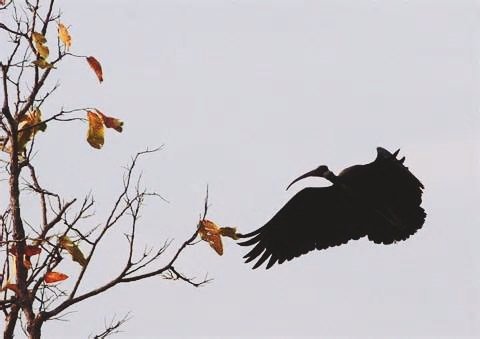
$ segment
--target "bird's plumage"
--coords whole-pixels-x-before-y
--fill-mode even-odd
[[[392,154],[379,146],[377,150],[377,158],[369,164],[352,166],[344,170],[337,176],[331,175],[332,187],[306,188],[298,193],[268,222],[262,227],[253,232],[242,236],[249,239],[239,244],[254,247],[245,256],[247,263],[258,258],[253,268],[257,268],[267,260],[267,269],[276,263],[281,264],[315,249],[319,250],[347,243],[365,236],[376,243],[389,244],[396,241],[404,240],[421,228],[424,222],[426,214],[420,205],[423,185],[403,164],[404,158],[399,160],[395,157],[399,152]]]

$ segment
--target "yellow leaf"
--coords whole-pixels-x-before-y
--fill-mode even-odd
[[[47,41],[44,35],[40,33],[36,32],[32,32],[32,38],[34,43],[37,44],[43,44]]]
[[[38,131],[45,131],[47,126],[45,123],[42,123],[41,116],[41,112],[39,108],[36,108],[31,111],[23,116],[20,120],[18,127],[19,131],[18,136],[18,141],[19,151],[23,151],[26,145],[33,137]]]
[[[53,283],[57,282],[62,281],[68,278],[68,275],[59,272],[55,272],[52,271],[48,272],[44,275],[44,281],[47,283]]]
[[[88,122],[89,124],[87,138],[88,143],[93,147],[99,149],[103,146],[104,142],[104,126],[102,118],[96,113],[91,111],[87,111]]]
[[[49,54],[49,48],[46,46],[42,44],[35,44],[37,51],[41,58],[46,59],[48,58]]]
[[[83,254],[79,248],[68,236],[65,235],[59,238],[59,246],[64,249],[68,251],[74,261],[77,262],[83,267],[87,264],[87,261]]]
[[[208,242],[211,247],[218,253],[216,254],[223,255],[223,246],[221,238],[220,231],[219,227],[214,223],[208,220],[204,219],[200,221],[199,230],[199,234],[202,240]]]
[[[65,46],[67,50],[71,47],[71,40],[72,40],[68,30],[62,23],[59,23],[58,28],[58,32],[59,38]]]
[[[46,59],[39,58],[39,59],[32,62],[35,65],[42,69],[51,68],[53,67],[53,65],[45,60]]]
[[[103,73],[101,65],[95,57],[91,56],[90,56],[86,58],[86,59],[90,67],[92,68],[96,75],[99,80],[100,84],[103,80]]]
[[[232,227],[223,227],[219,229],[219,233],[223,236],[233,238],[231,239],[237,240],[240,238],[238,233],[236,232],[236,228]]]
[[[122,132],[123,128],[123,121],[120,120],[116,118],[107,116],[97,109],[95,109],[96,113],[100,115],[102,119],[105,126],[105,127],[114,129],[118,132]]]

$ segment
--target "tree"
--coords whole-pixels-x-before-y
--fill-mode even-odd
[[[135,170],[141,157],[156,151],[147,149],[135,155],[126,169],[120,192],[113,200],[113,205],[106,219],[95,227],[85,228],[85,220],[92,216],[95,203],[92,196],[69,200],[50,190],[39,179],[35,162],[35,138],[48,129],[70,122],[88,122],[87,143],[99,150],[104,144],[105,127],[121,132],[124,124],[121,120],[106,115],[96,108],[62,109],[43,118],[42,109],[45,103],[52,100],[59,85],[51,82],[51,77],[66,58],[74,58],[88,63],[101,83],[103,79],[101,63],[94,57],[78,55],[71,52],[72,39],[54,0],[0,1],[0,31],[2,42],[9,47],[1,51],[0,60],[3,100],[0,117],[2,161],[5,167],[1,196],[9,197],[0,216],[0,264],[2,262],[0,307],[5,317],[4,338],[11,338],[21,325],[24,332],[31,338],[40,338],[43,325],[49,320],[57,318],[74,305],[119,285],[158,276],[168,279],[178,279],[197,287],[206,283],[208,279],[194,280],[178,271],[174,265],[187,246],[194,244],[198,234],[221,255],[222,250],[221,235],[236,238],[235,229],[219,227],[205,219],[208,205],[208,191],[203,214],[192,235],[179,246],[165,264],[158,266],[158,260],[170,244],[166,242],[157,249],[137,250],[136,237],[140,212],[146,199],[161,196],[144,188]],[[106,235],[119,230],[117,224],[127,220],[130,229],[125,235],[127,242],[124,265],[115,277],[96,286],[83,286],[92,259],[105,260],[109,258],[96,258],[97,249],[105,243]],[[37,199],[40,203],[40,220],[33,220],[21,209],[27,199]],[[72,260],[80,266],[80,272],[67,274],[59,270],[59,264],[64,260]],[[115,331],[127,318],[112,322],[99,337],[104,337]],[[72,284],[71,289],[62,285],[67,278]],[[25,191],[33,193],[26,197]]]

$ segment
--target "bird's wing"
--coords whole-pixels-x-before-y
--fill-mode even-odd
[[[243,237],[251,238],[239,244],[246,246],[254,245],[253,249],[243,257],[249,262],[259,258],[253,268],[257,268],[268,259],[267,269],[277,262],[281,264],[315,249],[322,249],[343,244],[353,239],[358,239],[366,235],[365,229],[362,224],[358,211],[354,206],[336,186],[319,188],[306,188],[298,193],[267,223],[257,230]]]
[[[397,160],[396,154],[391,154],[387,151],[380,148],[376,160],[368,164],[353,167],[344,171],[341,175],[343,181],[357,194],[366,198],[362,202],[363,206],[373,209],[376,213],[377,221],[370,224],[368,230],[368,238],[377,243],[389,244],[396,241],[405,240],[423,226],[426,214],[421,206],[423,185],[409,170],[402,162],[406,159]]]

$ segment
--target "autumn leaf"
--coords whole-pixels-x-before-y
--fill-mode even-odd
[[[120,120],[116,118],[107,116],[97,109],[94,110],[99,114],[102,119],[105,126],[105,127],[114,129],[118,132],[122,132],[123,130],[123,121]]]
[[[53,283],[57,282],[62,281],[68,278],[68,275],[59,272],[49,271],[51,272],[47,272],[44,276],[44,281],[47,283]]]
[[[30,258],[30,256],[25,256],[23,262],[24,266],[26,269],[30,269],[32,268],[32,264]]]
[[[53,65],[45,60],[41,58],[39,58],[39,59],[32,62],[34,65],[42,69],[54,68],[53,67]]]
[[[41,112],[39,108],[35,108],[30,112],[26,114],[20,119],[18,127],[19,131],[18,136],[18,146],[20,151],[24,150],[26,145],[33,137],[38,131],[45,131],[47,127],[46,123],[42,123]]]
[[[104,142],[104,125],[101,116],[96,113],[91,111],[87,111],[88,122],[89,126],[88,127],[87,140],[90,145],[94,148],[99,149],[103,146]]]
[[[59,23],[58,28],[58,32],[59,38],[65,46],[67,50],[71,47],[71,42],[72,40],[68,30],[62,23]]]
[[[25,254],[26,256],[30,256],[37,255],[41,253],[41,248],[38,246],[30,245],[26,245],[25,250]]]
[[[47,42],[47,41],[44,35],[40,33],[36,32],[32,32],[32,38],[34,43],[37,44],[43,44]]]
[[[5,289],[9,289],[15,293],[15,294],[19,295],[20,293],[20,291],[17,284],[8,283],[5,285]]]
[[[37,255],[41,253],[41,249],[39,246],[33,245],[26,245],[25,248],[25,254],[26,256],[30,256]],[[17,254],[17,252],[16,245],[14,244],[10,247],[9,252],[9,253],[16,256]]]
[[[99,80],[100,84],[103,80],[103,76],[102,67],[101,65],[95,57],[91,56],[90,56],[86,58],[86,59],[90,67],[92,68],[96,75]]]
[[[37,44],[35,45],[38,53],[41,59],[47,59],[49,55],[49,50],[48,46],[46,46],[42,44]]]
[[[199,231],[198,231],[201,239],[209,243],[209,244],[219,255],[223,255],[223,246],[220,233],[220,228],[216,224],[209,220],[204,219],[200,221]]]
[[[229,237],[235,240],[237,240],[240,238],[240,234],[236,232],[236,228],[232,227],[223,227],[219,229],[219,233],[223,236],[225,237]]]
[[[87,261],[77,244],[74,243],[68,236],[64,235],[59,238],[59,246],[64,249],[68,251],[74,261],[77,262],[83,267],[87,264]]]

